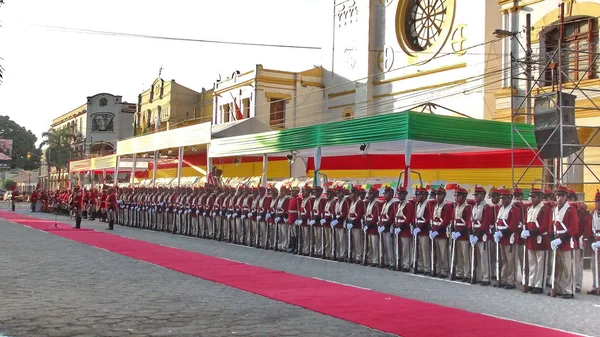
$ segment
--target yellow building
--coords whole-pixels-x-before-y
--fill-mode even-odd
[[[210,121],[212,114],[212,105],[213,89],[207,90],[203,88],[201,92],[198,92],[182,85],[173,80],[166,81],[158,77],[153,83],[151,87],[143,92],[138,97],[138,105],[134,120],[135,126],[135,134],[138,135],[145,133],[154,132],[158,130],[167,130],[184,126]]]

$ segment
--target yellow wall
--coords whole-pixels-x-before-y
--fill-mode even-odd
[[[473,184],[503,186],[511,186],[512,182],[512,169],[501,168],[499,169],[468,169],[414,170],[420,173],[424,182],[430,182],[438,180],[444,180],[450,182],[456,182],[462,184]],[[326,174],[328,179],[337,178],[354,178],[358,179],[371,178],[395,178],[399,176],[400,170],[322,170],[321,173]],[[521,181],[523,186],[530,186],[536,179],[540,179],[542,172],[542,168],[530,168]],[[515,180],[519,179],[525,170],[521,169],[515,169]],[[311,169],[309,176],[315,174]],[[412,179],[416,179],[416,175],[411,175]]]
[[[262,162],[252,162],[250,163],[242,163],[238,166],[231,164],[215,164],[219,169],[223,170],[223,177],[254,177],[262,175]],[[290,178],[290,166],[288,165],[286,160],[280,160],[278,161],[270,161],[268,166],[267,175],[270,179]],[[177,176],[177,168],[170,168],[168,169],[159,169],[157,172],[157,178],[173,178]],[[193,168],[189,167],[182,167],[182,177],[201,176],[202,174]],[[148,178],[152,178],[153,171],[149,169]],[[206,170],[206,166],[199,166],[202,170]]]

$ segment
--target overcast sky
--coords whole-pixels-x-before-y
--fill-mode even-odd
[[[198,91],[211,88],[219,73],[225,78],[235,70],[249,71],[257,64],[276,69],[300,71],[321,63],[320,51],[310,50],[238,46],[66,32],[39,26],[49,26],[184,38],[311,46],[321,46],[322,18],[331,2],[324,0],[302,0],[298,1],[278,0],[171,0],[167,1],[147,0],[6,0],[0,11],[0,58],[0,63],[5,69],[4,80],[0,87],[0,115],[7,115],[39,136],[50,127],[51,120],[85,103],[86,97],[102,92],[123,96],[124,100],[137,104],[137,95],[149,87],[158,74],[159,67],[164,66],[162,79],[174,79],[179,83]]]

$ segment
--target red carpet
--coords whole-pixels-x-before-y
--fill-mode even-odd
[[[313,311],[383,331],[407,337],[442,336],[474,336],[503,337],[512,335],[534,337],[575,336],[567,333],[487,316],[458,309],[450,308],[391,295],[332,283],[217,258],[183,250],[95,231],[69,229],[69,226],[61,223],[62,230],[48,230],[49,233],[167,268],[297,306]],[[45,231],[55,223],[9,212],[0,211],[0,217],[24,225]]]

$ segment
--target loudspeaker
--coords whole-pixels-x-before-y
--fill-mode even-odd
[[[570,144],[563,146],[562,157],[566,157],[580,150],[581,148],[575,124],[575,119],[574,108],[576,96],[562,92],[551,92],[553,93],[540,94],[534,98],[534,113],[535,135],[538,150],[541,158],[546,159],[558,158],[561,157],[561,136],[559,124],[562,116],[562,144]],[[561,111],[560,106],[562,106],[562,114]]]

